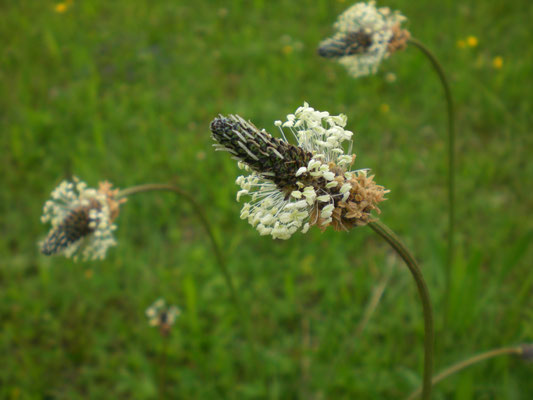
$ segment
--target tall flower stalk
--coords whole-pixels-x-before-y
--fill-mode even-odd
[[[369,223],[369,226],[391,246],[403,260],[408,268],[416,283],[420,298],[422,303],[424,318],[424,332],[425,330],[424,345],[425,353],[422,398],[427,399],[431,398],[432,381],[431,383],[433,364],[434,342],[434,325],[432,307],[428,289],[420,269],[414,257],[391,229],[378,220]]]
[[[276,121],[275,125],[280,128],[283,139],[276,138],[238,116],[220,116],[212,121],[211,128],[216,150],[228,152],[239,162],[240,168],[248,172],[248,176],[240,176],[236,182],[241,188],[237,195],[237,201],[244,195],[252,198],[242,207],[241,218],[245,219],[263,235],[270,235],[275,239],[288,239],[299,230],[305,234],[312,225],[324,230],[329,226],[338,231],[347,231],[356,226],[368,225],[392,246],[406,263],[416,283],[423,307],[425,335],[424,346],[424,372],[423,399],[430,399],[434,335],[432,310],[429,294],[422,273],[413,256],[390,229],[372,217],[371,211],[379,212],[378,204],[383,201],[388,190],[376,184],[366,169],[350,170],[356,156],[351,153],[353,133],[344,129],[347,119],[344,115],[332,116],[327,112],[316,111],[306,103],[293,114],[288,114],[286,122]],[[297,145],[290,144],[285,135],[284,128],[294,135]],[[345,142],[349,143],[348,155],[344,148]]]
[[[356,78],[367,75],[376,73],[382,61],[398,51],[406,48],[409,43],[419,49],[430,62],[437,75],[443,87],[447,106],[448,134],[447,156],[448,160],[447,193],[448,211],[447,252],[445,274],[445,301],[446,309],[451,286],[451,271],[453,264],[455,249],[455,121],[453,102],[450,87],[442,66],[432,52],[417,39],[412,38],[409,31],[400,27],[406,19],[399,11],[392,11],[387,7],[377,8],[374,1],[357,3],[340,15],[334,25],[335,33],[332,37],[325,40],[319,45],[318,54],[323,57],[336,60],[347,68],[350,75]]]
[[[448,144],[447,148],[448,158],[448,176],[447,180],[448,202],[448,224],[447,247],[447,256],[445,274],[445,315],[446,317],[451,287],[451,272],[453,267],[455,251],[455,172],[456,167],[455,154],[455,117],[453,100],[449,83],[443,68],[439,61],[429,49],[418,40],[414,38],[410,38],[409,43],[419,49],[430,62],[434,70],[438,76],[444,91],[447,109],[448,129]]]

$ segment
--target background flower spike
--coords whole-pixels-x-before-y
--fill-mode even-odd
[[[84,260],[105,258],[108,248],[116,244],[113,233],[116,228],[114,221],[118,217],[120,204],[126,201],[126,199],[117,199],[118,189],[113,190],[110,182],[101,182],[98,189],[91,188],[84,182],[74,176],[73,181],[64,181],[52,192],[50,200],[46,201],[41,219],[43,223],[51,222],[51,228],[46,238],[41,244],[41,252],[46,255],[61,254],[76,260],[81,256]]]
[[[320,43],[317,53],[322,57],[335,59],[347,68],[348,72],[355,78],[376,73],[381,62],[395,52],[406,48],[410,36],[410,32],[400,26],[406,19],[399,11],[392,12],[388,7],[376,8],[375,1],[366,3],[362,2],[354,5],[341,14],[334,26],[335,32],[333,36]]]

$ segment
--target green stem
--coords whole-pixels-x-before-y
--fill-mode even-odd
[[[499,356],[508,355],[523,355],[524,349],[520,346],[515,347],[511,347],[495,349],[476,355],[453,365],[441,372],[432,379],[432,385],[435,385],[441,381],[454,374],[468,367],[483,361],[489,359]],[[410,395],[406,400],[414,400],[420,395],[421,389],[419,388]]]
[[[454,234],[455,236],[455,118],[453,101],[449,83],[442,66],[434,55],[428,48],[415,38],[410,38],[409,43],[413,45],[421,51],[428,59],[431,63],[441,82],[445,95],[447,105],[448,127],[448,205],[449,209],[448,222],[448,244],[445,277],[445,310],[447,310],[451,285],[451,271],[453,264],[455,249]]]
[[[167,371],[167,357],[168,337],[164,336],[162,338],[163,343],[160,355],[160,360],[158,368],[159,376],[159,394],[160,398],[167,398],[167,381],[166,377]]]
[[[224,277],[226,284],[230,291],[230,293],[240,315],[242,315],[242,308],[239,297],[238,297],[232,280],[226,265],[219,245],[210,224],[201,207],[194,198],[190,194],[178,187],[170,184],[145,184],[143,185],[134,186],[120,191],[117,198],[125,198],[135,194],[152,191],[171,191],[182,197],[190,203],[194,211],[197,215],[202,225],[210,239],[218,266]]]
[[[430,399],[432,386],[431,383],[433,363],[434,341],[433,313],[428,289],[419,266],[413,256],[393,231],[378,220],[370,223],[369,226],[389,244],[398,254],[403,259],[416,283],[419,294],[422,304],[424,320],[424,329],[425,333],[424,342],[424,362],[422,398],[426,400]]]

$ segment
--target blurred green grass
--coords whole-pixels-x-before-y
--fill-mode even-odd
[[[316,109],[347,113],[355,137],[356,167],[369,167],[391,192],[381,219],[401,234],[423,264],[438,317],[442,311],[446,217],[445,166],[445,115],[441,89],[426,60],[411,48],[386,60],[377,76],[352,81],[341,67],[315,56],[316,44],[331,32],[331,23],[350,2],[334,1],[100,1],[74,1],[63,14],[54,11],[55,2],[4,2],[0,8],[0,137],[2,180],[0,226],[0,397],[5,399],[156,398],[161,337],[145,322],[144,309],[160,295],[184,309],[168,342],[168,391],[170,398],[306,398],[401,398],[420,384],[423,326],[415,287],[404,267],[367,227],[345,234],[311,232],[284,242],[262,237],[238,217],[240,205],[235,202],[237,167],[226,155],[212,152],[208,123],[217,113],[236,113],[267,129],[306,100]],[[445,331],[438,325],[436,370],[475,352],[533,340],[532,201],[529,185],[533,178],[530,86],[533,55],[530,34],[533,6],[529,0],[420,3],[398,0],[385,4],[408,15],[411,32],[436,52],[450,76],[458,110],[458,259],[454,268],[449,325]],[[169,194],[146,194],[130,199],[119,216],[118,245],[104,262],[78,263],[40,255],[36,244],[47,230],[39,221],[42,205],[55,185],[73,173],[93,185],[105,178],[122,187],[149,182],[174,181],[198,197],[224,243],[230,269],[253,319],[256,359],[245,338],[206,237],[187,204]],[[518,360],[502,358],[475,367],[437,386],[435,399],[530,399],[533,393],[532,366]],[[391,264],[394,272],[378,308],[361,336],[354,335],[373,290]],[[458,48],[456,42],[472,34],[480,40],[477,47]],[[492,59],[503,58],[503,68],[493,68]],[[397,78],[392,84],[383,79],[391,71]]]

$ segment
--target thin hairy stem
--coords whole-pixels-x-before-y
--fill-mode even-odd
[[[422,304],[424,320],[424,329],[425,333],[424,342],[424,362],[423,379],[422,398],[426,400],[430,399],[432,386],[431,383],[433,363],[434,341],[433,313],[428,289],[419,266],[413,256],[410,252],[391,229],[378,220],[370,223],[369,226],[389,244],[398,254],[403,259],[416,283],[419,294]]]
[[[445,316],[447,315],[447,311],[451,286],[451,273],[455,252],[455,243],[454,239],[455,231],[455,117],[453,101],[449,83],[442,66],[432,52],[423,44],[415,38],[410,38],[408,42],[417,48],[427,57],[438,76],[443,87],[447,105],[448,127],[448,203],[449,210],[448,219],[447,255],[445,277],[445,297],[444,301],[445,307]]]
[[[457,363],[449,367],[434,377],[431,382],[433,386],[450,376],[468,367],[483,361],[496,357],[506,355],[521,355],[525,352],[522,346],[518,346],[516,347],[511,347],[495,349],[479,354]],[[410,395],[406,400],[413,400],[419,397],[422,391],[420,387]]]
[[[177,186],[169,184],[145,184],[128,188],[120,191],[117,197],[120,198],[125,198],[135,194],[152,191],[170,191],[182,197],[189,202],[209,237],[217,262],[219,268],[224,277],[227,286],[240,315],[242,315],[243,310],[232,280],[226,265],[219,245],[209,222],[201,207],[191,195]]]

